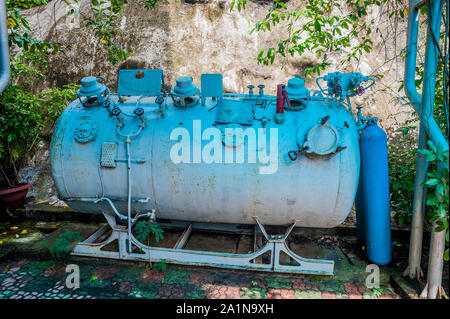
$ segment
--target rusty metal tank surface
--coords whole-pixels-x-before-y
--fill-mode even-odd
[[[261,84],[257,93],[252,85],[248,94],[223,94],[221,75],[205,75],[201,80],[201,90],[193,84],[192,78],[186,77],[179,78],[174,88],[166,95],[162,74],[160,70],[122,70],[117,94],[110,94],[108,89],[93,77],[83,79],[78,100],[74,101],[65,109],[56,126],[51,144],[51,168],[58,194],[71,207],[79,212],[94,213],[108,211],[126,215],[128,209],[131,215],[156,210],[157,218],[221,223],[254,224],[256,216],[263,225],[286,225],[295,221],[297,226],[314,227],[334,227],[343,222],[351,210],[357,189],[360,166],[360,154],[358,140],[358,124],[348,104],[336,98],[361,87],[361,82],[368,80],[359,74],[332,74],[322,78],[328,82],[328,88],[311,94],[304,86],[304,81],[298,77],[291,79],[278,96],[265,95]]]

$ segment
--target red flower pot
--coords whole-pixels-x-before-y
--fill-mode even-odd
[[[20,183],[18,186],[10,187],[0,190],[0,202],[6,206],[7,207],[12,207],[17,205],[21,203],[24,199],[28,191],[28,189],[33,185],[30,183]]]

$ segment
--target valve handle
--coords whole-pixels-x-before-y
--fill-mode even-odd
[[[111,105],[111,101],[107,100],[105,100],[103,104],[105,108],[109,108]]]
[[[293,161],[295,161],[298,157],[299,154],[305,149],[306,149],[306,147],[301,149],[300,149],[297,151],[289,151],[288,154],[289,158]]]
[[[134,112],[136,115],[140,117],[141,116],[144,114],[144,109],[140,107],[138,108],[136,108]]]
[[[288,155],[291,160],[291,161],[295,161],[297,159],[298,155],[298,151],[290,151],[289,150]]]
[[[155,101],[157,104],[162,104],[164,102],[164,98],[160,96],[158,96]]]
[[[321,125],[325,125],[328,121],[330,119],[330,115],[329,115],[325,116],[325,117],[321,119]]]
[[[333,91],[334,95],[339,96],[342,94],[342,89],[340,85],[336,85],[333,89]]]
[[[355,89],[356,94],[359,96],[363,95],[365,93],[365,89],[361,86],[359,86],[359,87]]]
[[[121,113],[121,109],[118,107],[114,107],[112,111],[112,115],[117,116]]]

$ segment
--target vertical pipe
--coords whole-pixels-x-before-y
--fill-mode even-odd
[[[419,278],[421,274],[421,259],[422,249],[423,227],[423,189],[421,185],[425,177],[425,157],[418,153],[416,163],[416,171],[413,206],[408,265],[403,274],[412,278]],[[405,84],[405,92],[419,116],[421,112],[421,98],[415,86],[415,74],[417,51],[417,46],[419,19],[419,11],[415,6],[420,2],[417,0],[409,0],[409,6],[406,57],[404,82]],[[420,124],[419,141],[418,149],[426,145],[427,137],[423,126]]]
[[[128,249],[130,254],[132,253],[131,232],[132,234],[131,227],[132,229],[131,207],[132,186],[131,169],[131,152],[130,150],[131,138],[138,136],[141,132],[145,126],[145,122],[141,119],[142,122],[137,132],[133,134],[125,135],[121,133],[121,129],[124,126],[118,125],[117,130],[118,135],[126,138],[126,143],[125,141],[126,146],[127,166],[128,190],[127,210],[128,228]]]
[[[284,89],[284,85],[283,84],[279,84],[278,86],[277,84],[277,92],[276,109],[276,113],[279,114],[283,114],[284,112],[284,108],[285,102],[283,93]]]
[[[406,55],[404,84],[407,97],[419,116],[422,112],[422,100],[415,86],[415,74],[417,50],[417,45],[419,22],[419,8],[416,6],[422,1],[418,0],[409,0],[409,6]],[[436,145],[440,145],[444,151],[449,150],[449,145],[436,122],[432,116],[425,118],[420,118],[422,126],[426,132],[427,137],[433,141]],[[440,7],[442,8],[442,0],[436,0],[432,3],[439,2]],[[438,25],[438,32],[439,28],[440,20],[435,19],[435,21]],[[432,51],[434,48],[436,59],[437,57],[437,52],[433,45]],[[434,96],[434,86],[435,82],[433,82],[433,98]],[[430,58],[424,59],[430,63]],[[439,12],[440,16],[443,12]],[[427,36],[431,36],[429,32]],[[439,36],[437,36],[437,40],[439,40]]]
[[[418,152],[416,162],[416,172],[414,188],[414,194],[412,216],[410,236],[410,241],[408,265],[403,274],[404,276],[408,276],[412,279],[418,279],[424,276],[421,267],[421,261],[423,237],[423,218],[425,210],[424,209],[424,189],[421,184],[424,182],[428,165],[425,155]],[[427,139],[425,131],[422,125],[420,127],[418,149],[423,149],[427,147]]]
[[[405,86],[405,92],[408,98],[416,111],[419,113],[421,106],[421,98],[416,88],[415,83],[415,79],[417,51],[418,30],[419,24],[419,11],[416,7],[420,0],[409,0],[409,6],[408,23],[407,36],[406,55],[404,80]]]
[[[443,0],[436,0],[434,1],[427,1],[428,9],[428,27],[425,59],[423,92],[422,103],[422,109],[420,113],[421,122],[428,122],[428,119],[433,118],[433,114],[435,98],[435,90],[438,55],[438,47],[440,35],[440,27],[442,15]],[[433,223],[432,235],[431,239],[427,280],[427,297],[434,300],[440,292],[442,279],[443,255],[445,244],[445,232],[435,232],[436,223]],[[442,168],[442,163],[438,163],[438,169]]]
[[[443,151],[448,150],[448,142],[437,125],[433,117],[436,77],[438,53],[437,47],[439,38],[440,25],[443,5],[442,0],[427,1],[429,15],[428,17],[429,29],[427,33],[427,39],[425,59],[423,93],[422,100],[415,87],[415,71],[417,50],[418,16],[418,1],[410,0],[409,4],[408,29],[407,50],[405,76],[405,90],[409,99],[419,115],[420,121],[419,149],[426,147],[426,143],[428,138],[442,147]],[[412,278],[421,276],[420,263],[422,246],[423,226],[423,201],[424,193],[421,185],[425,177],[427,165],[424,157],[419,154],[417,158],[413,216],[411,234],[409,264],[404,273]],[[435,299],[440,294],[442,276],[443,248],[445,244],[445,234],[434,232],[435,224],[433,226],[429,260],[428,283],[422,295]],[[436,42],[432,40],[434,35]]]
[[[132,253],[131,236],[131,227],[132,223],[131,216],[131,190],[132,186],[131,181],[131,159],[130,148],[131,140],[129,136],[127,136],[126,144],[127,158],[127,164],[128,186],[128,193],[127,208],[128,230],[128,249],[130,254]]]
[[[6,87],[9,81],[10,77],[10,69],[9,50],[8,41],[7,22],[7,18],[5,2],[4,0],[0,0],[0,95]]]
[[[423,84],[422,103],[421,111],[419,115],[422,122],[427,123],[433,116],[435,97],[436,76],[438,60],[438,50],[437,45],[439,44],[440,34],[440,24],[442,16],[442,0],[427,1],[429,6],[430,4],[428,20],[429,29],[428,27],[425,57]],[[436,42],[434,42],[433,37],[435,38]]]

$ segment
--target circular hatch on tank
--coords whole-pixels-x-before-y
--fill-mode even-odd
[[[307,153],[313,153],[319,155],[327,155],[331,154],[335,152],[338,146],[339,139],[339,135],[337,131],[334,127],[327,125],[321,125],[314,127],[308,132],[307,136],[306,141],[303,147]]]

